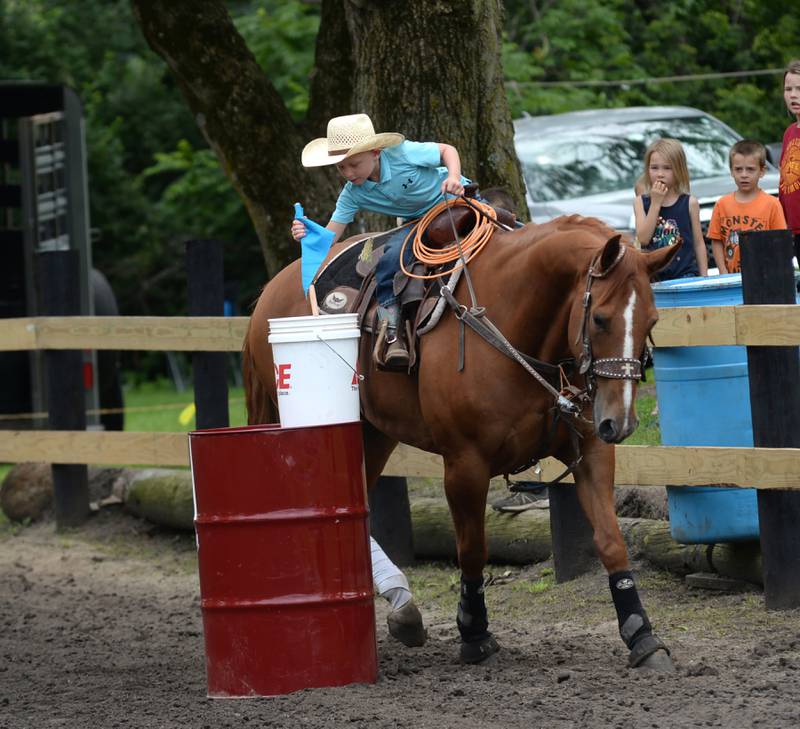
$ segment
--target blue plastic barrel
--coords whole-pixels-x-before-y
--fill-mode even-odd
[[[654,351],[654,366],[662,445],[671,446],[720,446],[753,447],[746,348],[739,346],[657,347]],[[672,538],[681,543],[709,543],[753,540],[759,537],[756,489],[731,489],[712,487],[667,488]],[[741,273],[720,276],[669,280],[652,285],[657,307],[720,306],[742,304]]]

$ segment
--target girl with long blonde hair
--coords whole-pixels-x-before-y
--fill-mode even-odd
[[[661,280],[707,275],[707,254],[699,217],[699,204],[696,198],[690,194],[690,182],[685,153],[680,142],[674,139],[663,138],[655,141],[647,149],[644,161],[644,172],[637,182],[636,189],[643,191],[634,199],[634,211],[636,223],[636,236],[643,250],[652,250],[669,245],[680,245],[681,249],[667,268],[660,272],[656,279]]]

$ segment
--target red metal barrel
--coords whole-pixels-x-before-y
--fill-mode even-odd
[[[377,655],[368,525],[360,422],[292,429],[265,425],[191,432],[190,440],[208,688],[210,697],[271,696],[306,688],[373,682],[377,680]]]

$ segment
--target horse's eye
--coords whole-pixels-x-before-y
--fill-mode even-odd
[[[609,318],[603,315],[598,313],[594,313],[592,317],[594,325],[600,329],[604,331],[609,331],[610,327],[610,322]]]

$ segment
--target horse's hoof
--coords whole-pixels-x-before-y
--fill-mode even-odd
[[[387,617],[387,623],[390,635],[409,647],[418,647],[423,646],[427,638],[427,633],[424,627],[422,616],[412,598],[406,604],[390,613]]]
[[[675,668],[668,648],[658,637],[652,634],[643,635],[634,645],[629,656],[629,665],[633,668],[642,668],[666,673],[674,672]]]
[[[499,651],[500,647],[492,634],[488,633],[486,637],[478,641],[470,642],[461,642],[460,655],[461,662],[469,664],[480,663]]]
[[[670,655],[660,649],[646,658],[638,665],[637,669],[642,669],[649,670],[661,673],[671,673],[675,672],[675,667]]]

